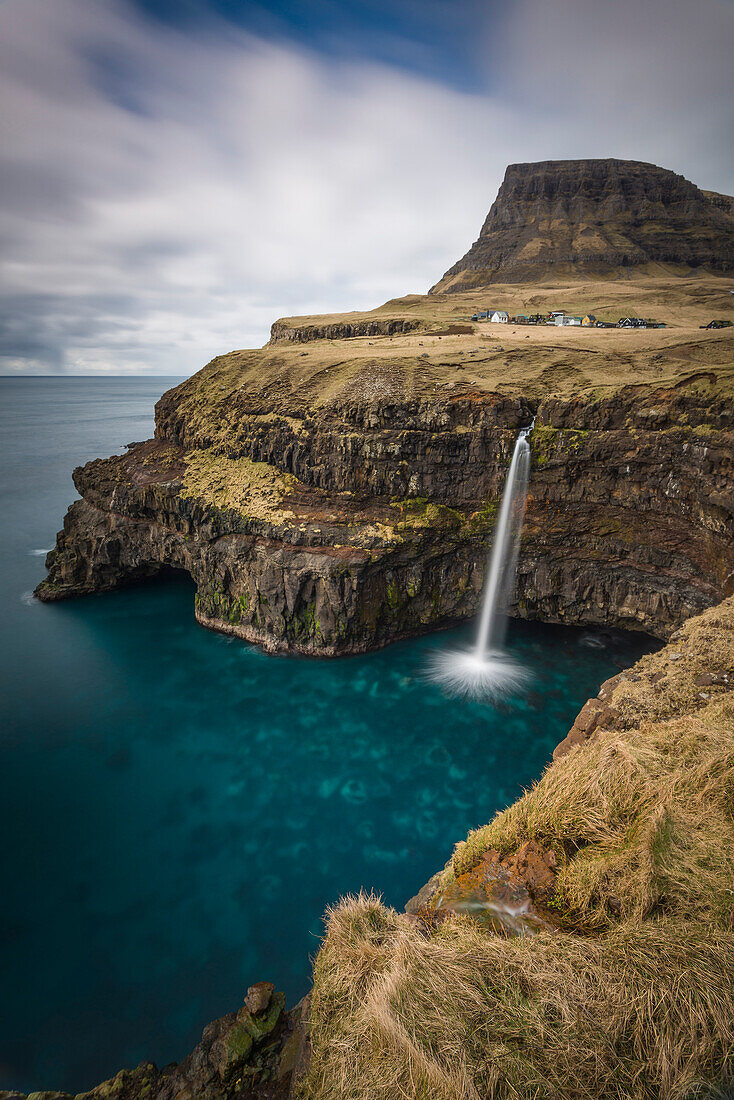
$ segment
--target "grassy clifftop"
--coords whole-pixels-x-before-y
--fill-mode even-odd
[[[555,762],[525,796],[458,847],[442,878],[445,887],[490,854],[507,857],[530,840],[552,855],[555,882],[542,903],[556,930],[512,939],[488,935],[470,915],[451,914],[439,924],[414,922],[366,896],[344,901],[328,915],[327,934],[316,962],[312,1014],[313,1058],[300,1095],[311,1098],[423,1097],[442,1098],[668,1098],[725,1095],[734,1078],[734,692],[734,599],[686,622],[665,649],[644,659],[611,687],[593,736]]]
[[[699,327],[715,317],[734,319],[733,281],[705,276],[688,279],[638,277],[634,279],[560,282],[528,286],[501,286],[469,294],[407,296],[367,313],[281,319],[278,331],[304,332],[304,343],[289,338],[254,350],[234,351],[218,357],[162,400],[159,422],[174,403],[179,417],[209,442],[226,441],[243,415],[290,418],[296,426],[306,417],[349,405],[371,406],[494,394],[531,400],[608,395],[626,385],[671,385],[696,373],[708,372],[710,386],[725,395],[734,394],[734,330],[706,331]],[[504,325],[470,321],[473,312],[488,305],[528,314],[558,308],[615,319],[628,314],[652,316],[670,326],[664,329],[615,330]],[[419,327],[389,335],[335,336],[400,317]],[[313,339],[314,332],[332,334]]]

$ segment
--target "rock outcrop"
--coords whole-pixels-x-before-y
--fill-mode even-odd
[[[144,1062],[133,1070],[123,1069],[112,1078],[77,1096],[73,1100],[233,1100],[287,1100],[295,1095],[295,1087],[307,1064],[309,1050],[308,1035],[309,997],[304,998],[293,1010],[285,1011],[285,996],[270,983],[260,982],[250,988],[240,1009],[210,1023],[204,1029],[201,1041],[183,1061],[160,1069],[153,1062]],[[21,1093],[0,1091],[0,1100],[72,1100],[68,1093],[51,1091],[35,1092],[26,1098]]]
[[[372,336],[390,336],[414,331],[420,327],[420,321],[416,319],[399,317],[338,322],[329,324],[291,324],[283,320],[275,321],[271,327],[270,344],[289,343],[306,343],[319,340],[330,340]]]
[[[734,220],[731,197],[702,191],[680,175],[651,164],[610,159],[604,160],[552,161],[510,165],[477,241],[432,289],[431,293],[455,292],[493,283],[523,282],[570,273],[593,276],[650,265],[671,265],[685,271],[702,268],[718,272],[734,271]]]
[[[165,395],[157,407],[157,440],[135,445],[124,456],[94,461],[73,474],[82,499],[70,508],[37,595],[46,600],[110,589],[172,568],[186,570],[196,582],[196,614],[200,623],[266,646],[323,655],[357,652],[473,615],[478,610],[487,550],[517,429],[536,415],[529,502],[519,570],[515,614],[530,618],[641,629],[665,637],[684,621],[734,589],[734,403],[714,391],[706,377],[692,376],[687,384],[624,388],[612,396],[586,400],[550,398],[538,403],[491,393],[391,404],[335,404],[316,414],[268,415],[239,391],[225,432],[216,416],[207,426],[196,416],[201,404],[187,383]]]

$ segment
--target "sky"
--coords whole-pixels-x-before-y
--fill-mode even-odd
[[[263,344],[276,317],[372,308],[394,297],[427,290],[476,238],[509,162],[586,157],[617,157],[650,161],[681,173],[703,188],[734,194],[734,0],[389,0],[42,0],[0,0],[0,374],[189,374],[219,353]]]

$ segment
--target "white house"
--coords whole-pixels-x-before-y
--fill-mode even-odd
[[[552,323],[559,326],[565,323],[565,311],[552,311],[551,313]]]
[[[490,321],[496,323],[509,323],[509,314],[505,311],[496,310],[490,317]]]

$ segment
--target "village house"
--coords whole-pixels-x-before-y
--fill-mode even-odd
[[[505,311],[497,310],[490,316],[490,321],[494,323],[509,323],[509,314]]]
[[[597,320],[595,315],[591,314],[587,314],[582,321],[582,325],[585,327],[592,327],[596,326]]]

